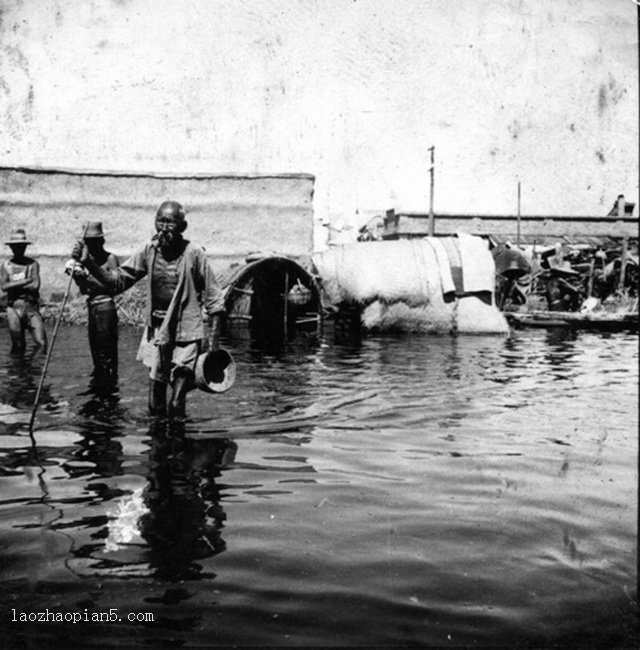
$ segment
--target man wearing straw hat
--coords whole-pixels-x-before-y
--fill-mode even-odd
[[[575,285],[574,283],[581,280],[581,274],[573,269],[568,261],[559,262],[555,260],[550,260],[549,270],[545,272],[546,278],[546,295],[549,311],[577,311],[584,297],[579,282]]]
[[[106,270],[97,264],[86,245],[80,250],[74,248],[74,257],[80,260],[95,277],[115,294],[124,291],[146,276],[148,280],[147,287],[146,327],[137,357],[149,368],[149,409],[152,414],[184,417],[187,391],[193,387],[195,366],[205,334],[205,326],[202,314],[203,309],[210,321],[209,348],[214,351],[219,349],[220,318],[224,310],[223,295],[217,285],[203,248],[183,238],[187,223],[182,205],[174,201],[165,201],[158,208],[155,220],[156,235],[116,269]]]
[[[117,378],[118,362],[118,322],[117,309],[110,289],[86,271],[84,267],[74,260],[70,260],[64,269],[73,273],[73,278],[81,293],[87,297],[89,343],[94,367],[93,378],[100,381]],[[104,249],[105,238],[101,221],[91,221],[84,228],[83,239],[90,255],[97,265],[107,270],[111,270],[118,267],[119,261],[116,255]]]
[[[18,228],[11,233],[9,239],[5,243],[11,248],[12,258],[4,262],[0,267],[0,289],[7,293],[7,318],[12,344],[12,353],[23,353],[25,349],[25,330],[29,330],[37,346],[46,351],[47,339],[43,319],[39,310],[39,290],[40,286],[39,265],[36,260],[25,255],[26,247],[32,242],[28,240],[24,229]]]

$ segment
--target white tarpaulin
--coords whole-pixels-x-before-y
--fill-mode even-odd
[[[434,238],[359,243],[336,247],[314,255],[313,260],[328,298],[332,304],[355,303],[362,306],[362,325],[368,329],[377,330],[395,329],[444,333],[506,333],[509,325],[494,303],[495,264],[486,244],[481,238],[462,234],[458,237]]]

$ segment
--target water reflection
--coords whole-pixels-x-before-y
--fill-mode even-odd
[[[91,516],[65,523],[64,528],[74,536],[72,569],[80,575],[149,576],[172,583],[216,577],[204,569],[203,561],[225,550],[222,532],[226,516],[221,505],[221,488],[217,483],[223,469],[234,461],[237,448],[235,443],[227,439],[195,440],[185,436],[183,425],[161,419],[150,423],[147,457],[135,468],[147,481],[135,489],[123,490],[124,480],[115,483],[106,479],[124,474],[124,453],[116,432],[85,431],[71,460],[63,465],[70,478],[85,478],[85,487],[91,491],[90,501],[95,505],[104,505]]]
[[[140,534],[148,544],[148,561],[157,577],[173,582],[199,579],[205,576],[201,561],[226,550],[222,537],[225,515],[220,503],[221,495],[216,480],[221,474],[221,469],[234,461],[237,447],[235,443],[225,439],[195,440],[185,437],[179,424],[159,420],[152,424],[149,432],[150,438],[148,486],[143,497],[147,511],[139,521]]]
[[[553,328],[546,331],[546,339],[547,346],[544,356],[545,361],[548,363],[551,373],[551,377],[555,380],[565,380],[570,378],[575,372],[575,359],[578,353],[576,345],[577,332],[569,328]]]
[[[81,438],[76,442],[70,459],[63,465],[70,478],[91,477],[109,478],[123,474],[123,447],[119,439],[125,435],[124,424],[124,410],[120,407],[119,390],[117,381],[99,381],[92,379],[88,389],[79,395],[87,399],[78,407],[78,413],[83,419],[79,433]],[[102,484],[92,482],[91,489],[104,499],[111,491]]]
[[[79,415],[93,420],[93,424],[100,423],[107,425],[115,425],[124,418],[124,412],[120,408],[120,399],[119,386],[117,380],[113,379],[109,379],[105,380],[92,377],[89,385],[86,391],[82,392],[80,396],[87,399],[80,406],[78,410]]]
[[[444,364],[444,368],[445,376],[450,379],[459,380],[461,379],[461,370],[462,360],[459,351],[459,344],[457,338],[452,338],[450,347],[451,349]]]
[[[0,403],[6,404],[16,408],[31,409],[35,398],[40,371],[39,365],[33,365],[33,358],[37,354],[37,350],[29,354],[21,355],[8,354],[5,363],[0,370]],[[40,405],[46,405],[54,402],[49,385],[44,385],[40,397]]]
[[[18,431],[0,437],[0,596],[13,607],[83,607],[157,613],[153,627],[110,627],[112,644],[133,634],[140,645],[208,646],[213,638],[221,646],[331,645],[337,635],[349,645],[442,647],[447,644],[544,646],[574,636],[608,602],[600,633],[592,623],[594,638],[609,646],[636,633],[628,621],[635,592],[636,491],[637,339],[564,332],[517,332],[506,338],[369,337],[358,345],[286,346],[286,354],[234,349],[240,377],[232,393],[216,396],[193,393],[186,428],[146,417],[146,377],[133,363],[123,366],[120,386],[91,385],[80,394],[73,354],[77,333],[62,331],[63,362],[52,366],[53,399],[69,398],[70,408],[62,417],[44,412],[36,429],[37,455],[29,451],[29,438]],[[69,629],[31,626],[26,633],[33,647],[48,634],[63,644]],[[105,628],[83,626],[88,645],[100,645]],[[1,366],[0,391],[7,389],[8,368]],[[137,339],[125,332],[124,342],[134,349]]]
[[[73,453],[71,461],[64,464],[64,468],[70,478],[90,477],[95,478],[95,476],[109,478],[123,474],[123,449],[119,438],[124,434],[116,429],[102,432],[94,430],[84,430],[81,438],[76,444],[76,449]],[[95,482],[91,484],[92,491],[99,491]]]
[[[550,346],[560,345],[569,342],[575,342],[578,336],[578,332],[576,329],[568,327],[555,327],[546,330],[546,341]]]

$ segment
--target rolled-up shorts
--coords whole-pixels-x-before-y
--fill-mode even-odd
[[[154,342],[157,328],[151,327],[145,327],[136,358],[149,368],[149,378],[163,383],[172,383],[177,369],[184,369],[195,373],[195,365],[202,344],[199,340],[187,342],[178,342],[170,344],[158,345]]]
[[[22,299],[18,299],[10,306],[6,307],[7,320],[9,328],[14,331],[18,331],[23,327],[32,331],[36,330],[37,326],[43,326],[43,319],[37,307],[28,301]]]

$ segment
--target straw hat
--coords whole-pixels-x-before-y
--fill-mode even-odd
[[[573,269],[568,261],[563,261],[562,264],[559,264],[550,260],[550,267],[549,271],[553,274],[569,276],[573,277],[581,275],[580,273]]]
[[[524,276],[531,272],[531,264],[524,254],[520,250],[512,248],[508,248],[504,245],[500,245],[491,250],[494,260],[497,274],[510,279],[516,279]]]
[[[500,271],[500,275],[501,275],[507,278],[517,279],[522,277],[528,274],[532,268],[528,264],[528,270],[524,267],[523,263],[516,259],[511,259],[509,262],[507,267]]]
[[[9,245],[20,244],[25,244],[27,245],[32,243],[27,238],[25,230],[22,228],[18,228],[11,232],[9,236],[9,240],[5,241],[5,244]]]
[[[93,238],[104,238],[102,223],[101,221],[91,221],[86,225],[86,229],[83,230],[83,235],[84,239]]]
[[[236,374],[236,365],[230,353],[223,349],[215,351],[208,351],[199,355],[196,361],[195,372],[196,387],[206,392],[215,393],[224,392],[231,388],[235,382]]]

